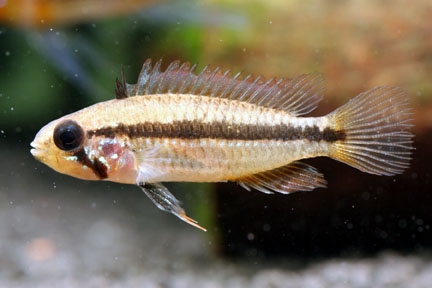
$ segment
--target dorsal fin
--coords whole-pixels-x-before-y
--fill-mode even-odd
[[[139,76],[137,84],[133,85],[126,84],[128,96],[148,95],[166,93],[191,94],[232,99],[246,102],[266,107],[287,111],[296,116],[302,115],[311,112],[322,98],[323,83],[321,74],[316,73],[308,74],[303,74],[291,79],[274,79],[266,80],[260,76],[255,78],[250,75],[243,77],[241,73],[232,76],[231,70],[224,70],[219,67],[213,69],[208,66],[204,67],[198,75],[194,72],[196,65],[191,66],[188,62],[182,64],[178,61],[172,62],[165,71],[161,72],[160,68],[162,61],[158,61],[152,66],[151,59],[147,59],[144,64]]]
[[[122,77],[121,83],[117,77],[116,80],[116,86],[115,93],[116,99],[124,99],[128,97],[129,95],[127,88],[127,85],[125,81],[124,67],[122,65],[121,74],[122,72],[121,79]]]
[[[309,191],[319,187],[326,187],[326,182],[322,174],[317,171],[314,167],[299,161],[295,161],[285,166],[272,170],[266,171],[239,179],[237,181],[241,186],[248,190],[253,188],[265,193],[270,193],[277,192],[285,194],[298,191]]]

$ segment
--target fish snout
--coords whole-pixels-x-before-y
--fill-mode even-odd
[[[30,152],[36,159],[41,160],[43,157],[46,151],[46,149],[41,148],[43,147],[38,146],[37,142],[34,141],[30,143],[30,145],[32,148],[30,151]]]

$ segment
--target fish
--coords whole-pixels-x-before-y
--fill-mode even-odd
[[[229,70],[207,66],[199,73],[195,72],[196,66],[188,62],[174,61],[165,69],[161,69],[162,61],[153,62],[148,58],[143,65],[136,84],[126,84],[124,68],[120,79],[116,79],[115,99],[98,103],[50,122],[39,131],[31,144],[31,155],[58,172],[87,180],[101,180],[138,185],[159,209],[172,213],[185,222],[205,231],[195,220],[187,216],[179,200],[160,182],[219,182],[234,181],[248,190],[254,189],[266,193],[289,193],[327,187],[322,173],[301,159],[325,156],[337,160],[370,174],[392,176],[401,173],[409,167],[413,148],[412,111],[407,94],[402,88],[386,86],[375,87],[361,93],[327,115],[318,117],[303,116],[314,110],[323,96],[324,77],[319,73],[302,74],[291,78],[272,78],[268,80],[241,73],[234,74]]]

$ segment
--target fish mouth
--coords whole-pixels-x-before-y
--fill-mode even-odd
[[[42,149],[41,147],[38,147],[37,143],[34,141],[30,143],[30,145],[33,149],[30,150],[30,153],[38,160],[42,158],[44,153],[46,152],[46,149]]]

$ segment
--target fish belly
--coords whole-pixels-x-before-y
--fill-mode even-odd
[[[147,182],[181,181],[194,182],[214,182],[235,180],[245,176],[277,168],[288,164],[295,160],[325,155],[328,148],[326,142],[314,142],[307,140],[282,141],[272,140],[259,140],[255,141],[211,139],[207,138],[192,140],[166,139],[155,139],[151,141],[145,140],[146,144],[141,143],[141,148],[147,145],[142,151],[152,151],[156,148],[157,152],[153,156],[138,155],[138,165],[144,174],[149,175]]]

